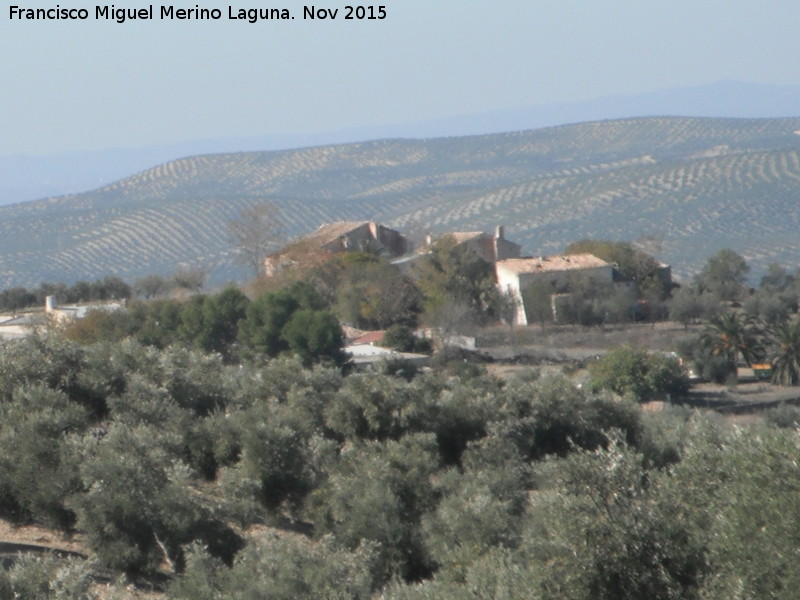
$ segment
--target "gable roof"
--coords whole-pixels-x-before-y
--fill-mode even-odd
[[[385,330],[377,330],[375,331],[368,331],[356,338],[351,341],[349,344],[353,346],[358,345],[371,345],[379,343],[382,341],[385,335]]]
[[[315,231],[300,238],[306,242],[321,246],[337,240],[351,232],[369,223],[368,221],[349,222],[346,221],[342,222],[335,222],[322,225]]]

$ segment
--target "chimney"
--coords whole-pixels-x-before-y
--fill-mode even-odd
[[[504,226],[502,225],[497,225],[496,228],[495,235],[495,239],[504,239]]]
[[[48,295],[45,300],[45,311],[48,313],[53,312],[57,307],[57,301],[56,296],[52,295]]]

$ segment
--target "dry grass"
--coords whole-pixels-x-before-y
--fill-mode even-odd
[[[631,324],[600,327],[587,327],[572,325],[548,325],[543,329],[538,326],[519,327],[512,330],[507,327],[497,327],[484,329],[477,334],[477,345],[480,350],[498,359],[512,360],[521,357],[528,357],[534,364],[561,363],[583,361],[602,354],[611,349],[628,346],[656,351],[675,351],[678,340],[693,333],[693,329],[687,329],[678,323],[664,322],[652,324]]]
[[[63,550],[87,555],[91,553],[79,535],[68,538],[55,531],[34,525],[17,526],[6,520],[0,518],[0,541],[13,543],[39,545],[56,550]]]

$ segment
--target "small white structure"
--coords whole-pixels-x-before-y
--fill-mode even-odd
[[[495,264],[497,284],[501,291],[510,293],[518,303],[514,324],[527,325],[527,320],[522,292],[527,287],[536,282],[548,282],[555,292],[565,288],[573,274],[579,273],[603,284],[613,284],[615,265],[602,260],[591,254],[576,254],[534,258],[511,258],[499,261]]]
[[[430,365],[431,356],[411,353],[398,352],[389,348],[366,344],[344,346],[344,352],[350,355],[355,366],[360,369],[365,369],[382,363],[391,360],[405,360],[419,367]]]
[[[45,302],[45,315],[57,324],[62,324],[71,322],[75,320],[84,318],[91,310],[116,311],[125,307],[125,302],[120,303],[116,302],[109,302],[72,306],[59,306],[55,296],[47,296]]]
[[[108,302],[75,306],[59,306],[56,297],[51,295],[46,297],[44,311],[32,311],[13,316],[0,316],[0,340],[25,338],[30,335],[38,328],[45,328],[49,325],[62,325],[85,317],[91,310],[115,311],[126,307],[125,301],[119,302]]]
[[[40,315],[23,314],[11,317],[0,317],[0,340],[20,339],[26,337],[32,333],[36,327],[42,325],[42,320]]]

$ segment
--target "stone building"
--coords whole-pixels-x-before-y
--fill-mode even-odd
[[[614,284],[615,265],[602,260],[591,254],[576,254],[559,256],[531,258],[513,258],[497,261],[495,265],[497,284],[501,291],[512,294],[518,304],[515,324],[527,325],[527,320],[522,291],[533,283],[546,282],[557,292],[566,288],[570,277],[577,273],[584,275],[602,284]]]
[[[493,264],[500,260],[519,257],[521,250],[521,246],[506,239],[504,226],[498,225],[495,229],[494,235],[481,231],[469,232],[456,232],[446,233],[436,238],[431,235],[427,235],[423,246],[417,249],[415,254],[397,259],[391,262],[405,272],[409,271],[413,264],[430,253],[432,245],[440,241],[449,239],[453,241],[456,248],[466,248],[487,262]]]
[[[312,264],[317,260],[336,253],[365,251],[392,258],[399,257],[410,250],[410,244],[402,233],[371,221],[360,221],[358,222],[338,222],[322,225],[315,231],[297,239],[278,252],[267,257],[264,264],[266,276],[274,276],[283,269],[292,265],[308,263]]]

